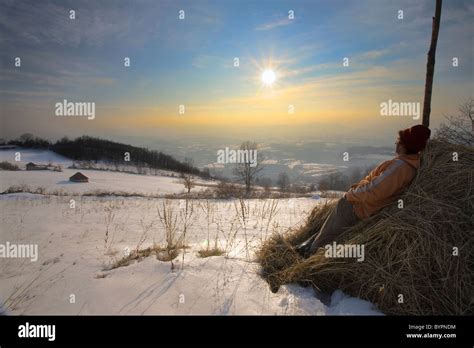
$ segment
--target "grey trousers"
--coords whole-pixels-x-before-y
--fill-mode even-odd
[[[319,232],[309,238],[313,239],[309,251],[310,255],[315,253],[317,249],[331,243],[337,239],[337,237],[343,233],[345,229],[354,225],[359,221],[359,219],[354,212],[352,204],[343,197],[337,203],[335,207],[325,221]]]

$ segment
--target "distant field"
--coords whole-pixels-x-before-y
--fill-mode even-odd
[[[33,189],[40,188],[44,188],[46,193],[51,193],[60,190],[66,194],[82,194],[88,192],[98,191],[135,193],[143,195],[159,195],[176,193],[180,193],[184,191],[184,185],[180,182],[178,173],[167,172],[168,175],[174,174],[177,177],[130,174],[118,172],[81,169],[66,169],[73,164],[71,160],[58,155],[51,151],[35,150],[21,150],[22,162],[14,162],[14,156],[15,150],[8,150],[6,151],[0,151],[0,161],[7,161],[17,163],[22,169],[29,161],[39,164],[46,164],[50,162],[54,164],[59,164],[63,166],[63,172],[45,171],[0,171],[0,191],[4,191],[9,187],[16,185],[25,185]],[[79,171],[89,177],[89,183],[75,183],[69,182],[69,177],[75,173]],[[202,180],[196,180],[196,183],[209,186],[215,185],[215,182]],[[196,186],[193,191],[205,190],[205,186]]]

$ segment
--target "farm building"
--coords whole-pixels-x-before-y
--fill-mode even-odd
[[[33,163],[34,162],[30,162],[26,164],[26,170],[48,170],[48,166],[46,165],[41,165]]]
[[[84,182],[88,182],[88,177],[83,174],[79,172],[77,172],[68,179],[72,182],[80,182],[80,183]]]

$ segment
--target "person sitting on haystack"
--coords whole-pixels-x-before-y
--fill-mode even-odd
[[[296,251],[304,257],[308,257],[316,252],[320,248],[335,241],[345,229],[354,225],[360,220],[366,219],[375,214],[384,207],[395,201],[414,178],[421,162],[419,152],[424,149],[431,133],[430,129],[422,125],[415,126],[399,131],[399,136],[396,142],[396,157],[380,164],[358,183],[353,185],[338,202],[327,218],[319,231],[302,243],[296,246]]]

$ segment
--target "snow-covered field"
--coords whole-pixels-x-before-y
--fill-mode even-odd
[[[49,171],[0,171],[0,192],[12,186],[24,185],[35,191],[38,188],[42,188],[47,193],[76,194],[93,193],[98,191],[115,192],[153,196],[184,192],[184,186],[176,173],[176,177],[132,174],[119,172],[81,169],[67,169],[72,165],[72,161],[50,151],[21,149],[21,161],[15,162],[15,152],[20,150],[12,150],[0,151],[0,161],[6,161],[17,164],[22,169],[29,161],[39,164],[49,164],[60,165],[64,168],[62,172]],[[69,181],[69,177],[79,171],[89,178],[89,183],[74,183]],[[214,183],[196,179],[196,184],[206,184],[211,185]],[[196,186],[192,191],[197,191],[207,188],[204,186]]]
[[[62,192],[62,194],[76,194],[93,193],[98,191],[113,192],[122,192],[131,194],[148,195],[153,196],[174,193],[180,193],[184,191],[184,187],[178,178],[159,176],[152,176],[93,170],[85,170],[63,169],[63,172],[45,171],[0,171],[0,191],[4,191],[11,186],[20,185],[25,185],[32,189],[44,188],[46,193],[51,193]],[[75,183],[69,181],[69,177],[79,171],[89,178],[89,183]],[[196,191],[206,188],[201,186],[196,186],[192,191]]]
[[[242,219],[242,208],[239,201],[190,201],[188,208],[193,206],[193,215],[189,216],[184,261],[182,252],[172,263],[157,260],[153,255],[128,266],[107,270],[110,265],[141,243],[140,248],[165,243],[165,230],[158,214],[165,206],[176,215],[178,237],[182,234],[185,208],[179,200],[127,198],[83,198],[78,200],[74,209],[70,207],[70,199],[66,197],[54,197],[26,194],[1,195],[1,243],[38,244],[38,260],[7,258],[1,259],[0,297],[7,312],[14,314],[315,314],[377,314],[370,303],[354,298],[350,298],[338,291],[332,295],[332,304],[328,307],[315,298],[312,290],[294,285],[283,286],[277,294],[272,294],[267,285],[258,275],[258,265],[254,260],[254,251],[266,236],[299,224],[315,203],[309,199],[246,201],[243,209],[249,215]],[[209,220],[209,244],[214,245],[216,238],[219,247],[225,251],[225,255],[206,258],[197,257],[197,251],[207,246]],[[107,246],[104,239],[108,228]],[[273,205],[275,214],[269,213]]]
[[[363,314],[373,315],[380,314],[369,302],[346,296],[340,291],[333,292],[330,305],[326,306],[315,297],[312,289],[293,284],[282,286],[276,294],[271,293],[267,284],[259,275],[259,267],[255,260],[255,251],[270,234],[284,232],[301,224],[314,206],[325,201],[306,198],[242,200],[192,200],[137,197],[88,197],[75,195],[84,192],[80,185],[93,185],[102,190],[140,192],[182,192],[183,186],[174,182],[174,178],[94,171],[90,172],[90,184],[70,184],[63,182],[70,173],[65,172],[14,172],[0,171],[1,191],[12,185],[42,186],[53,192],[60,187],[68,188],[66,195],[57,196],[22,193],[0,195],[0,245],[36,245],[38,249],[37,261],[26,258],[0,257],[0,304],[7,313],[14,314],[290,314],[305,315]],[[160,261],[154,254],[126,266],[111,268],[113,264],[135,250],[166,245],[167,231],[177,240],[183,240],[186,246],[173,261]],[[200,258],[198,252],[209,245],[223,250],[223,255]]]

